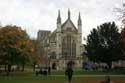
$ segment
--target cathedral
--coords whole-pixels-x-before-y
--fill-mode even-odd
[[[60,10],[58,11],[57,24],[56,28],[53,32],[44,30],[39,30],[37,34],[37,39],[41,46],[40,46],[39,50],[39,54],[42,56],[46,57],[48,62],[49,66],[54,69],[61,69],[65,68],[68,62],[72,62],[74,65],[74,67],[82,67],[82,54],[84,50],[84,47],[82,43],[82,22],[80,14],[80,12],[78,16],[77,26],[75,26],[71,19],[70,9],[69,11],[68,9],[68,15],[67,19],[63,24],[61,21]]]

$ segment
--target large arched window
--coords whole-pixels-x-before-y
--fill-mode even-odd
[[[71,42],[71,35],[67,35],[67,54],[69,58],[71,55],[71,49],[72,51]]]
[[[62,55],[63,59],[67,54],[65,53],[67,53],[66,49],[67,51],[67,45],[65,39],[65,37],[62,41],[62,53],[63,57]]]
[[[62,54],[64,58],[69,58],[67,59],[75,57],[76,53],[76,44],[73,37],[70,35],[68,35],[64,37],[62,41]]]
[[[72,57],[75,58],[76,54],[76,44],[74,40],[73,39],[72,46]]]

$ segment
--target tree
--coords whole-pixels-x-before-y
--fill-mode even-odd
[[[121,45],[122,49],[123,60],[125,60],[125,28],[123,28],[120,35],[121,44],[122,46]]]
[[[33,48],[34,48],[33,54],[31,55],[33,55],[30,60],[33,67],[33,71],[35,71],[36,68],[34,67],[39,64],[43,64],[45,60],[45,59],[42,55],[42,51],[41,50],[42,46],[38,40],[34,39],[32,39],[33,44],[32,47]]]
[[[120,33],[118,32],[118,28],[113,21],[112,23],[108,22],[110,23],[105,23],[97,27],[97,29],[94,28],[91,32],[87,37],[87,44],[85,45],[86,53],[85,53],[89,59],[95,62],[100,62],[107,63],[108,67],[111,68],[112,62],[112,61],[116,61],[120,59],[121,59],[121,50],[120,37]]]
[[[21,27],[14,26],[10,25],[3,27],[0,28],[0,64],[4,65],[8,65],[8,72],[7,70],[8,74],[11,70],[11,66],[14,65],[22,65],[23,68],[25,64],[27,62],[28,62],[30,55],[32,55],[33,50],[34,51],[32,47],[32,42],[26,32],[26,31],[21,29]]]

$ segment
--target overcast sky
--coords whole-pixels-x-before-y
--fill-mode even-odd
[[[124,0],[0,0],[0,21],[2,26],[9,24],[16,25],[20,26],[27,31],[29,35],[33,38],[37,36],[37,31],[40,30],[49,30],[53,31],[56,27],[56,22],[58,10],[59,8],[61,12],[62,24],[67,18],[67,14],[68,8],[70,8],[71,14],[71,18],[75,25],[76,27],[77,25],[78,15],[79,11],[81,12],[82,22],[83,28],[82,26],[83,37],[87,37],[85,36],[91,32],[89,31],[93,29],[91,28],[95,28],[96,26],[108,21],[111,21],[116,20],[115,13],[113,12],[113,8],[118,7],[122,4]]]

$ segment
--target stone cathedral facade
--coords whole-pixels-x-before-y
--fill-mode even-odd
[[[48,62],[45,63],[48,63],[49,62],[49,65],[54,69],[60,69],[65,68],[67,63],[71,61],[73,62],[75,68],[76,67],[81,67],[82,65],[82,55],[84,48],[83,50],[82,37],[82,22],[81,17],[79,12],[79,14],[77,24],[77,26],[75,26],[71,19],[70,9],[69,11],[68,9],[68,15],[67,19],[63,24],[61,21],[60,11],[58,11],[57,24],[56,28],[52,33],[51,31],[39,30],[37,35],[37,39],[40,43],[41,47],[39,50],[39,54],[42,56],[46,57],[48,61]]]

